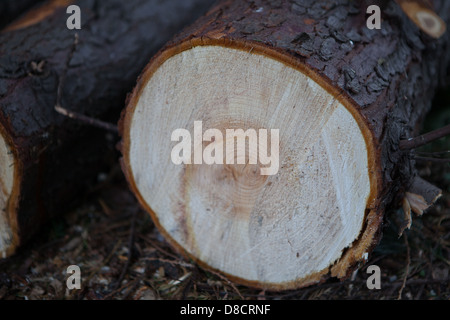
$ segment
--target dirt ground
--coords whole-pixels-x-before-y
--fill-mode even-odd
[[[129,191],[118,166],[114,167],[111,172],[99,174],[99,182],[80,203],[79,208],[54,220],[14,257],[0,261],[0,299],[51,300],[58,299],[91,300],[103,300],[130,299],[135,300],[180,299],[214,300],[219,299],[282,299],[361,299],[365,300],[376,299],[431,299],[450,300],[450,163],[424,161],[419,163],[421,176],[444,190],[444,194],[437,204],[422,217],[413,217],[412,227],[399,239],[397,218],[403,214],[401,209],[393,208],[386,213],[386,222],[381,242],[370,256],[369,261],[348,279],[342,282],[332,279],[322,284],[293,291],[267,292],[234,284],[221,275],[206,271],[174,252],[155,228],[148,214],[142,211]],[[446,90],[443,98],[437,102],[426,123],[425,131],[450,123],[450,90]],[[82,273],[82,289],[69,291],[66,287],[66,268],[70,265],[78,265]],[[449,158],[450,152],[435,152],[450,150],[450,137],[436,142],[422,149],[423,155]],[[366,281],[370,275],[366,272],[367,266],[377,264],[381,270],[381,289],[368,290]]]

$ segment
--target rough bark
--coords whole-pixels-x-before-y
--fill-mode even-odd
[[[147,202],[140,195],[130,168],[129,133],[132,115],[138,99],[149,78],[165,61],[179,53],[194,47],[213,45],[240,49],[252,53],[269,56],[296,68],[307,74],[338,99],[361,120],[370,148],[369,152],[373,198],[367,205],[365,223],[359,237],[333,266],[306,279],[298,279],[292,283],[272,284],[253,282],[237,278],[238,282],[271,289],[293,288],[319,282],[330,274],[341,279],[348,277],[358,264],[364,261],[380,239],[384,213],[391,203],[397,205],[407,191],[422,195],[431,202],[440,194],[440,190],[425,183],[417,183],[418,176],[413,158],[410,151],[402,151],[399,147],[399,141],[416,135],[429,108],[436,88],[443,82],[449,73],[450,58],[449,52],[450,32],[445,33],[438,41],[421,32],[394,1],[349,1],[343,0],[315,1],[223,1],[194,24],[179,34],[162,50],[154,57],[142,75],[123,113],[120,128],[122,135],[123,168],[132,188],[142,204],[159,223]],[[374,3],[382,7],[382,30],[369,30],[366,26],[366,8]],[[450,19],[450,1],[433,1],[434,8],[448,25]],[[160,227],[176,248],[180,246]],[[190,257],[202,264],[201,260],[185,252]]]
[[[11,149],[15,169],[13,189],[3,212],[10,230],[1,235],[4,245],[0,250],[0,257],[13,254],[18,246],[28,240],[50,216],[68,210],[69,205],[77,201],[106,163],[106,151],[113,149],[113,142],[104,132],[58,114],[55,110],[56,100],[66,109],[108,121],[117,121],[126,96],[146,62],[174,33],[204,12],[212,3],[207,0],[173,1],[115,0],[103,1],[81,0],[72,2],[82,9],[82,30],[72,30],[66,28],[67,13],[64,6],[57,1],[45,6],[45,14],[39,11],[29,13],[29,17],[41,16],[40,21],[23,19],[0,34],[0,132]],[[78,44],[74,45],[76,32],[78,36]],[[57,100],[59,85],[62,93]]]

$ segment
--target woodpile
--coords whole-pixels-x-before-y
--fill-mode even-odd
[[[414,161],[414,148],[446,133],[446,129],[417,138],[437,88],[448,80],[450,64],[449,1],[370,1],[381,9],[381,28],[367,28],[367,1],[328,0],[320,1],[272,1],[226,0],[217,2],[206,14],[195,21],[212,3],[205,0],[173,1],[123,1],[53,0],[44,3],[4,28],[0,36],[0,209],[0,256],[10,256],[50,218],[78,201],[105,165],[105,157],[114,141],[105,131],[87,124],[114,130],[119,114],[121,165],[131,190],[164,236],[180,253],[207,269],[220,272],[236,282],[268,290],[292,289],[318,283],[330,277],[345,279],[367,259],[381,238],[385,211],[392,206],[404,206],[407,228],[411,223],[411,212],[421,215],[441,196],[441,190],[419,177]],[[71,4],[79,5],[82,13],[82,30],[66,29],[66,7]]]

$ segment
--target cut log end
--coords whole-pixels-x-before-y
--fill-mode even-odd
[[[215,44],[195,46],[191,43],[174,49],[159,56],[149,65],[131,99],[123,123],[123,165],[129,181],[143,206],[148,209],[160,229],[177,248],[208,268],[219,270],[239,282],[269,289],[290,289],[317,282],[333,268],[342,278],[351,266],[365,257],[364,253],[374,242],[376,226],[368,226],[367,220],[377,194],[372,142],[365,124],[345,98],[329,88],[321,78],[274,52],[254,46],[244,48],[237,45],[223,45]],[[273,142],[270,137],[271,130],[279,130],[279,166],[274,175],[262,175],[260,170],[269,166],[252,162],[260,153],[250,147],[251,137],[246,142],[245,163],[239,164],[236,147],[227,150],[227,141],[234,145],[235,138],[227,135],[227,128],[250,135],[252,129],[261,140],[261,129],[267,129],[267,155],[274,155]],[[171,141],[171,134],[178,129],[187,129],[192,137],[191,164],[175,165],[170,155],[178,142]],[[214,145],[222,154],[218,164],[194,164],[197,140],[193,124],[202,120],[200,138],[203,155],[208,154]],[[227,161],[230,151],[234,156],[232,163]],[[348,255],[351,247],[357,250]]]
[[[0,133],[0,163],[2,164],[0,167],[0,258],[4,258],[11,250],[13,235],[12,227],[10,221],[8,206],[13,187],[15,168],[15,164],[14,157],[4,137]]]

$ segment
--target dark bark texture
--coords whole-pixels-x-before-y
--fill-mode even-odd
[[[43,0],[2,0],[0,3],[0,29],[4,27],[28,9],[40,2]]]
[[[19,171],[14,186],[16,199],[10,199],[8,215],[15,230],[7,254],[12,254],[17,246],[29,238],[51,215],[68,210],[68,204],[74,203],[93,180],[105,163],[105,153],[115,143],[104,131],[90,127],[59,114],[54,110],[61,78],[64,78],[59,102],[66,109],[108,121],[116,122],[124,105],[126,96],[133,86],[139,73],[150,58],[173,34],[205,12],[211,4],[210,0],[167,1],[123,0],[96,1],[92,0],[81,0],[72,2],[81,8],[82,30],[67,30],[66,23],[67,15],[64,8],[59,7],[41,21],[25,28],[0,33],[0,128],[9,141],[16,159],[16,166]],[[75,33],[78,33],[78,45],[74,45]]]
[[[380,0],[366,1],[331,0],[292,0],[288,1],[274,0],[226,0],[218,4],[195,23],[177,35],[160,53],[154,61],[164,60],[166,56],[196,45],[218,44],[228,46],[238,42],[251,52],[252,45],[273,50],[300,63],[337,90],[339,96],[350,102],[368,125],[374,143],[377,167],[372,174],[377,175],[378,192],[376,204],[366,210],[377,214],[368,218],[359,240],[355,241],[354,247],[358,247],[358,241],[365,242],[364,249],[344,252],[342,259],[331,271],[338,278],[347,277],[361,259],[361,253],[372,250],[380,240],[383,215],[387,207],[399,200],[413,187],[415,193],[426,195],[428,199],[435,197],[440,191],[426,183],[416,184],[418,175],[413,158],[413,152],[400,150],[399,144],[401,140],[417,135],[426,114],[429,110],[436,89],[448,79],[450,62],[450,31],[436,41],[423,33],[405,14],[396,2]],[[382,21],[380,30],[367,28],[367,6],[376,4],[381,8]],[[449,26],[450,24],[450,1],[431,1],[435,10]],[[125,110],[121,127],[122,134],[126,125]],[[416,190],[420,184],[426,190]],[[372,234],[364,239],[366,232]]]

